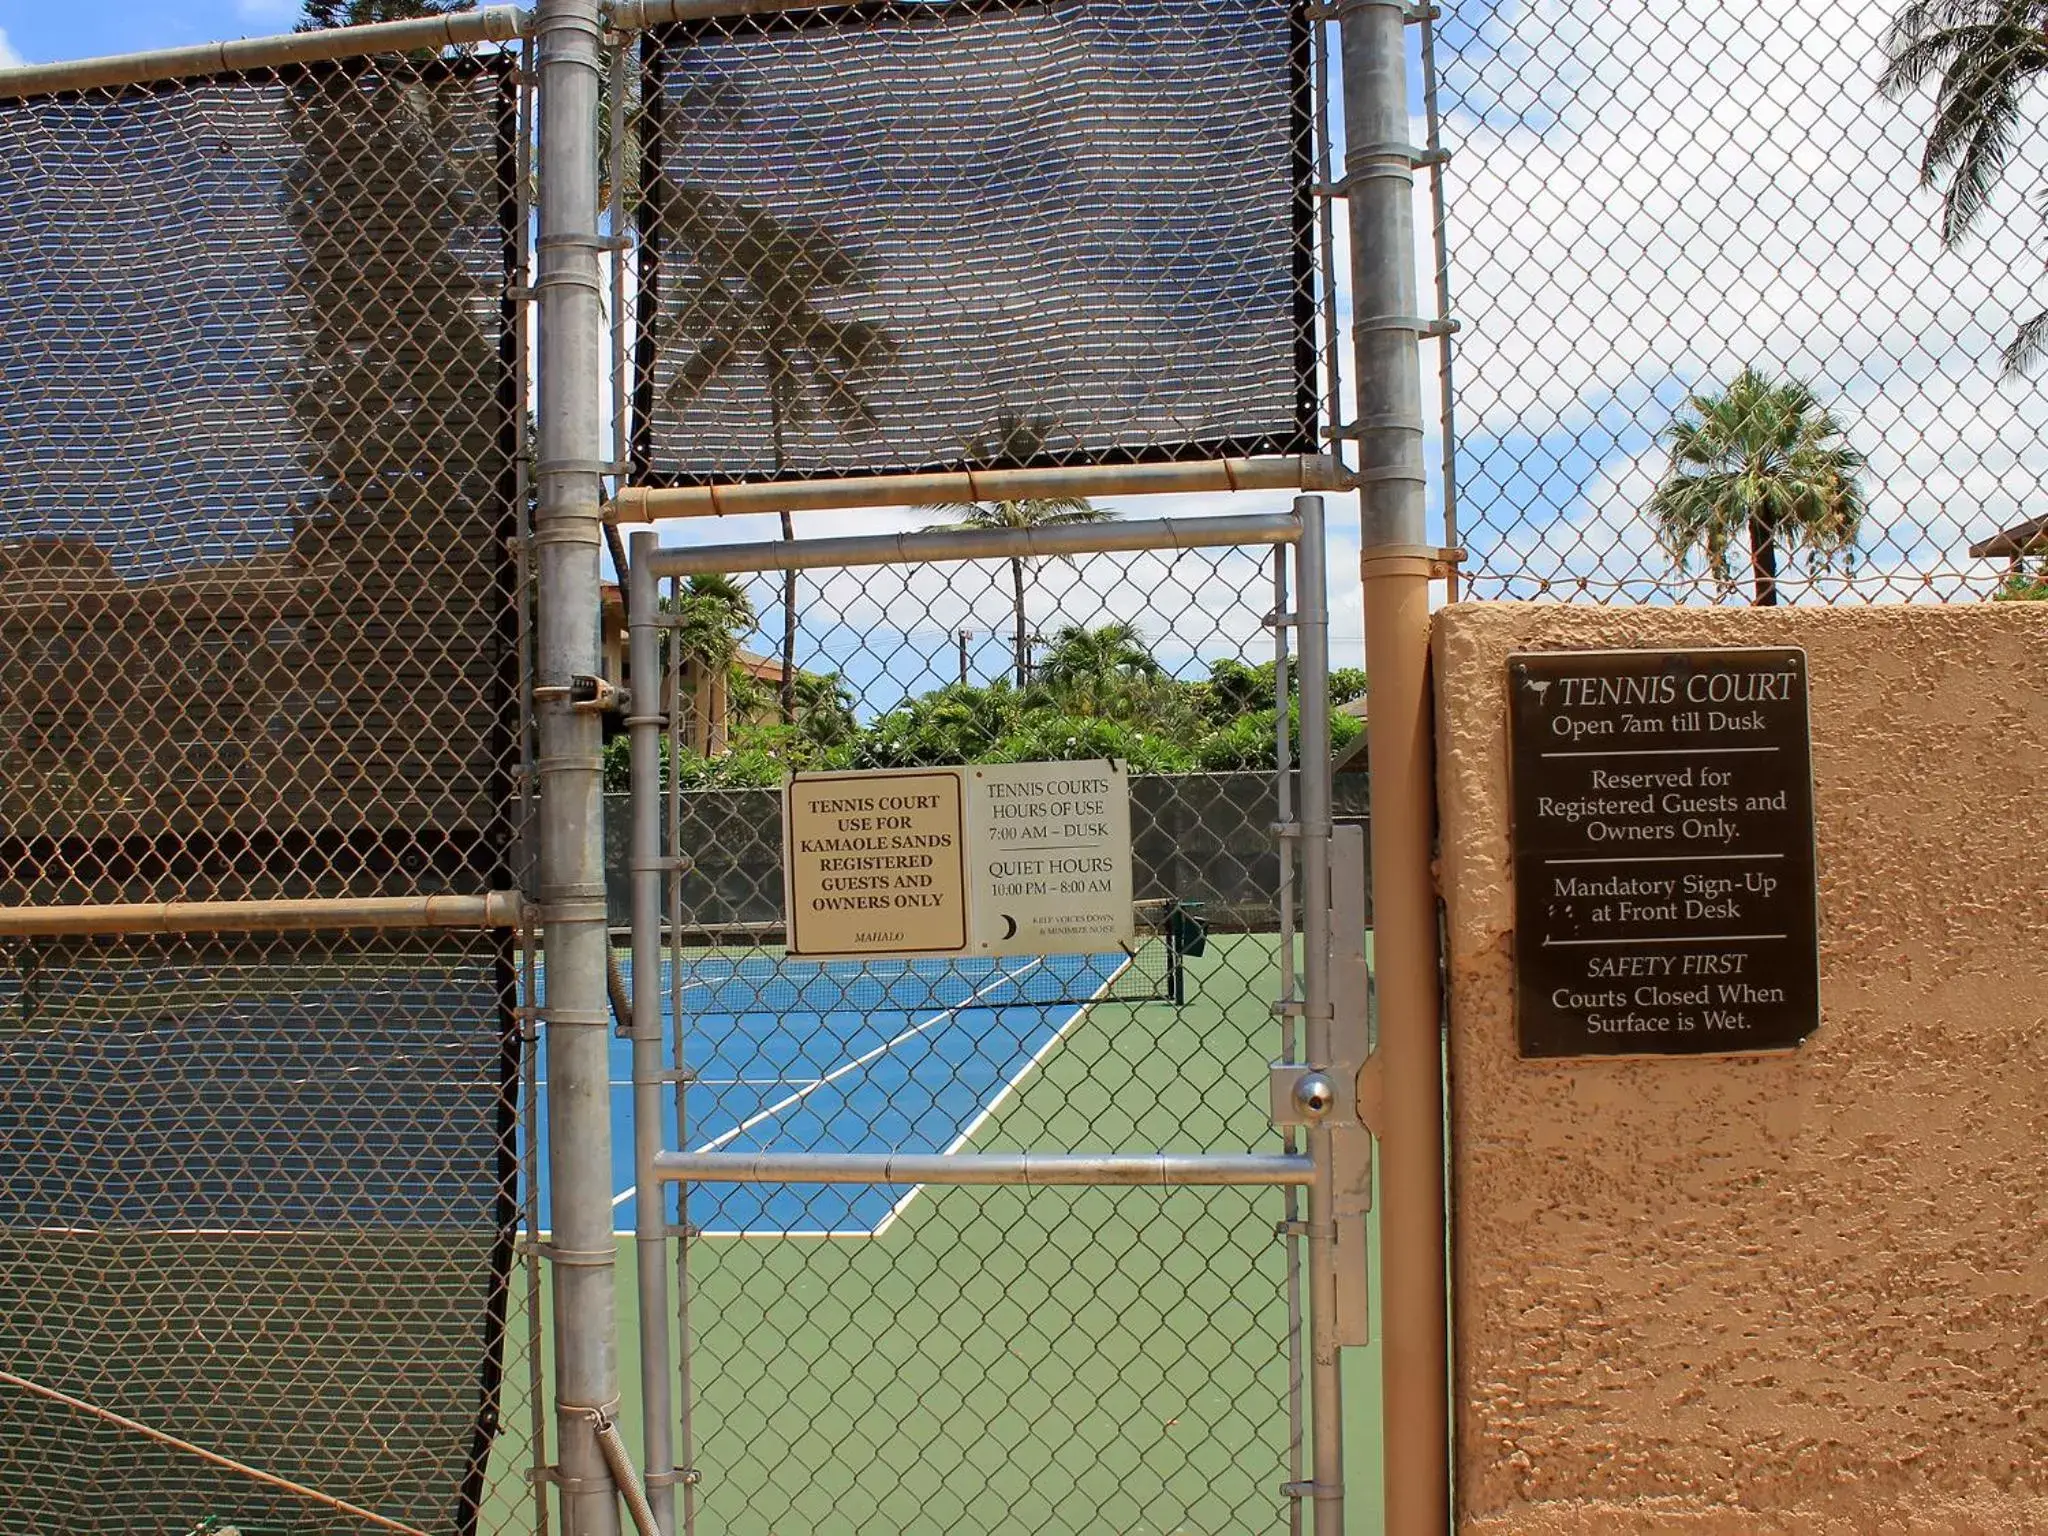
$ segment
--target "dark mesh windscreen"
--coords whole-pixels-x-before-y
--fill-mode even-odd
[[[513,1147],[512,1082],[499,1021],[512,1002],[500,939],[486,934],[384,938],[326,933],[284,940],[138,939],[14,941],[0,961],[0,1370],[241,1462],[432,1531],[470,1525],[489,1443],[477,1433],[486,1390],[495,1395],[506,1280],[501,1247]],[[204,1519],[284,1521],[291,1531],[362,1531],[361,1522],[178,1450],[110,1430],[109,1421],[0,1380],[0,1531],[194,1531]]]
[[[513,660],[509,557],[514,439],[505,271],[512,152],[509,89],[500,69],[393,61],[378,68],[334,68],[0,104],[0,665],[0,901],[64,902],[374,894],[483,887],[504,860]]]
[[[0,907],[482,892],[512,883],[511,773],[516,757],[515,384],[507,275],[516,204],[511,61],[418,57],[0,103]],[[362,1520],[255,1478],[263,1472],[424,1530],[475,1530],[499,1403],[515,1196],[517,1059],[507,935],[332,932],[166,938],[139,935],[0,940],[0,1531],[362,1531]],[[148,1438],[174,1436],[230,1465]]]
[[[972,462],[1063,462],[1305,451],[1313,444],[1314,394],[1303,31],[1290,5],[1256,0],[1002,0],[998,3],[860,4],[809,16],[691,24],[654,33],[645,41],[638,215],[640,333],[635,473],[655,483],[902,470]]]

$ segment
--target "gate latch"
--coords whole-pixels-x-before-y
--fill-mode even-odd
[[[601,676],[593,674],[578,674],[570,681],[568,697],[572,710],[585,713],[623,713],[630,705],[630,691]]]
[[[1269,1065],[1269,1092],[1271,1121],[1275,1126],[1308,1128],[1321,1125],[1338,1106],[1339,1084],[1329,1074],[1301,1063],[1275,1062]]]
[[[564,699],[574,712],[599,714],[622,713],[630,708],[631,698],[629,690],[597,674],[575,674],[568,685],[552,685],[536,687],[532,696],[537,703]]]

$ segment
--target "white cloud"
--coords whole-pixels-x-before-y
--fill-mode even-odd
[[[1998,348],[2020,319],[2048,303],[2042,214],[2027,196],[2048,172],[2048,138],[2032,123],[1980,235],[1959,253],[1940,246],[1937,195],[1917,186],[1928,100],[1893,103],[1877,91],[1889,7],[1857,0],[1796,0],[1791,9],[1757,0],[1512,0],[1444,68],[1456,310],[1462,319],[1459,421],[1467,442],[1463,537],[1476,548],[1500,547],[1538,576],[1576,576],[1600,530],[1631,514],[1643,489],[1641,444],[1665,425],[1682,387],[1711,386],[1751,361],[1808,379],[1849,424],[1851,441],[1870,456],[1871,571],[1906,560],[1948,565],[1952,582],[1986,574],[1964,548],[2038,500],[2048,466],[2039,386],[1999,378]],[[1580,497],[1560,448],[1573,437],[1602,469]],[[1613,550],[1597,563],[1611,576],[1631,557],[1663,569],[1649,552]]]
[[[22,66],[27,61],[11,45],[4,29],[0,29],[0,68],[10,68]]]

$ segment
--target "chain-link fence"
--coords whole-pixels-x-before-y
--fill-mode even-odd
[[[0,102],[0,431],[0,716],[6,723],[0,794],[0,1247],[0,1530],[530,1530],[527,1420],[537,1397],[530,1263],[514,1257],[533,1152],[514,901],[517,787],[523,619],[522,344],[514,319],[526,183],[517,54],[485,46],[16,93]]]
[[[1268,1062],[1288,1057],[1293,873],[1277,828],[1293,819],[1299,681],[1269,621],[1290,604],[1267,550],[1184,550],[1031,564],[889,565],[799,573],[803,671],[791,720],[760,652],[779,628],[781,575],[701,573],[670,584],[663,599],[665,677],[656,683],[671,721],[661,760],[669,858],[661,989],[673,1090],[664,1144],[702,1154],[1236,1153],[1289,1151],[1262,1098]],[[1297,1213],[1291,1193],[1268,1189],[997,1189],[790,1180],[691,1183],[668,1219],[682,1235],[684,1300],[678,1321],[685,1529],[890,1531],[1286,1530],[1301,1452],[1299,1272],[1284,1233]],[[1098,953],[812,960],[789,953],[778,787],[786,770],[824,774],[955,765],[1106,761],[1129,773],[1136,938]],[[1013,874],[1057,880],[1058,846],[1037,865],[1021,842]],[[1361,679],[1340,673],[1329,691],[1349,703]]]
[[[448,39],[280,41],[0,81],[0,411],[9,445],[0,467],[0,1206],[0,1529],[545,1531],[553,1466],[541,1374],[552,1306],[539,1255],[595,1269],[611,1255],[552,1244],[545,1081],[533,1043],[551,1028],[529,919],[538,778],[533,526],[563,463],[529,447],[530,302],[565,247],[608,251],[613,449],[615,491],[951,469],[1228,466],[1204,485],[1294,488],[1316,472],[1337,327],[1317,52],[1303,5],[895,0],[631,28],[606,38],[601,228],[536,243],[531,19],[507,10]],[[1301,1017],[1292,819],[1303,789],[1288,597],[1262,547],[693,581],[670,595],[666,835],[697,861],[670,893],[665,989],[678,1090],[669,1144],[1277,1155],[1287,1190],[693,1189],[687,1221],[685,1504],[698,1530],[1298,1526],[1306,1482],[1299,1148],[1269,1122],[1265,1076]],[[773,789],[787,769],[1111,759],[1132,775],[1135,938],[1119,951],[980,965],[804,966],[786,956]],[[1082,524],[1102,513],[1071,485],[1040,501],[933,506],[930,522]],[[633,1225],[633,1168],[620,1165],[613,1227]],[[621,1040],[613,1121],[632,1123]]]
[[[1946,601],[2042,590],[2040,498],[2048,451],[2036,371],[2043,274],[2039,189],[2048,151],[2040,122],[2038,16],[1997,4],[1611,0],[1447,5],[1433,35],[1432,116],[1449,151],[1445,216],[1450,302],[1457,316],[1453,538],[1465,547],[1468,595],[1664,602]]]

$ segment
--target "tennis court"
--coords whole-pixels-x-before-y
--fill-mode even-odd
[[[1021,1536],[1040,1531],[1283,1532],[1287,1442],[1286,1276],[1278,1191],[932,1188],[875,1192],[835,1185],[808,1204],[788,1187],[694,1185],[691,1221],[728,1236],[690,1246],[698,1528],[749,1536],[857,1530]],[[908,1147],[983,1151],[1272,1149],[1263,1079],[1278,1033],[1267,1009],[1246,1002],[1271,988],[1276,958],[1270,937],[1221,935],[1188,968],[1187,1006],[1144,997],[1157,979],[1128,974],[1104,986],[1125,956],[1006,962],[803,966],[757,950],[698,955],[684,970],[689,1060],[706,1078],[690,1088],[694,1148],[871,1053],[873,1057],[724,1145]],[[1346,1421],[1361,1499],[1378,1497],[1377,1349],[1346,1364],[1359,1389]],[[637,1330],[631,1239],[621,1239],[617,1294],[623,1341]],[[622,1370],[622,1426],[637,1448],[640,1419],[637,1369]],[[714,1077],[783,1076],[788,1085],[727,1098]],[[495,1519],[511,1530],[523,1516],[509,1473]],[[1059,997],[1103,991],[1099,1002],[1027,1001],[1032,986]],[[616,1136],[630,1146],[624,1089],[615,1089]],[[627,1043],[617,1043],[615,1076],[626,1078]],[[631,1165],[622,1149],[616,1179],[627,1189]],[[509,1467],[521,1450],[509,1437],[499,1448]],[[827,1231],[874,1237],[824,1242]]]
[[[690,1073],[686,1128],[678,1129],[673,1094],[665,1090],[664,1144],[702,1151],[945,1152],[967,1142],[1033,1066],[1134,964],[1125,954],[817,962],[751,949],[694,951],[663,963],[664,1062],[676,1063],[678,1002],[683,1026],[682,1063]],[[690,1221],[708,1234],[873,1235],[892,1221],[915,1191],[909,1186],[732,1185],[693,1189]],[[631,1041],[615,1038],[611,1054],[615,1227],[631,1231],[635,1218],[631,1138]],[[542,1225],[550,1223],[545,1157],[538,1170]],[[539,1096],[545,1126],[546,1084]],[[631,961],[620,959],[630,985]]]

